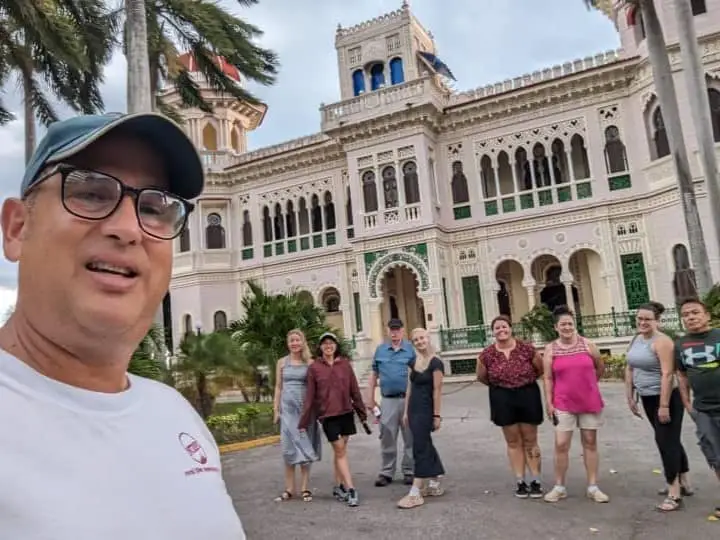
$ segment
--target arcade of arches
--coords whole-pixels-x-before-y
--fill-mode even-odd
[[[551,310],[560,305],[568,305],[579,316],[611,312],[611,299],[605,292],[602,276],[602,262],[600,257],[595,251],[588,249],[581,249],[572,254],[568,262],[569,272],[563,273],[561,261],[553,255],[543,254],[534,259],[530,265],[530,275],[526,275],[525,268],[515,260],[504,260],[496,269],[496,292],[498,313],[509,316],[514,321],[518,321],[537,304],[543,303]]]
[[[386,338],[386,328],[390,318],[398,318],[403,321],[408,337],[411,330],[418,327],[426,327],[426,319],[424,302],[418,295],[419,284],[416,276],[409,268],[402,266],[395,266],[385,271],[381,279],[382,299],[380,306],[380,317],[376,318],[372,336],[375,342],[379,342]]]

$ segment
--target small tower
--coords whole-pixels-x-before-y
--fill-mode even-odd
[[[432,36],[412,14],[407,1],[403,1],[401,8],[392,12],[348,28],[344,28],[338,25],[335,42],[338,58],[341,100],[348,99],[358,95],[419,78],[429,71],[418,53],[423,52],[435,55],[435,44]]]
[[[247,133],[257,128],[263,120],[268,107],[264,104],[251,104],[237,99],[232,96],[219,94],[209,86],[201,72],[197,69],[194,57],[191,53],[184,53],[178,57],[178,61],[188,70],[191,77],[200,87],[204,99],[215,108],[212,114],[193,108],[182,108],[179,93],[173,85],[161,91],[161,96],[165,103],[176,107],[185,120],[186,131],[202,155],[208,168],[221,168],[230,164],[233,156],[247,151]],[[217,57],[216,62],[226,75],[241,85],[242,81],[240,73],[236,67],[228,63],[221,57]]]

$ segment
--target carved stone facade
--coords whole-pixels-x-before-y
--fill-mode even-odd
[[[625,311],[650,298],[669,304],[673,303],[672,275],[687,257],[687,240],[670,157],[664,155],[664,128],[657,121],[657,106],[647,57],[638,49],[627,55],[627,17],[612,1],[607,12],[616,21],[625,49],[557,66],[468,92],[453,93],[425,59],[436,52],[432,36],[415,18],[405,3],[399,11],[336,33],[343,101],[321,107],[323,133],[250,152],[238,152],[230,131],[213,152],[203,151],[204,124],[250,130],[258,124],[241,117],[254,112],[227,104],[229,122],[191,110],[190,133],[207,159],[208,183],[184,236],[177,243],[171,292],[174,336],[199,326],[207,328],[242,317],[241,300],[247,280],[256,280],[274,294],[300,289],[321,306],[345,335],[356,337],[359,357],[367,357],[383,334],[383,324],[392,316],[400,316],[409,325],[428,327],[435,336],[441,328],[480,327],[502,312],[517,320],[536,304],[570,303],[583,316]],[[720,105],[720,91],[713,74],[720,72],[720,22],[701,35],[710,102]],[[692,131],[687,133],[702,220],[711,220]],[[720,268],[717,242],[709,226],[705,232],[713,269]],[[676,74],[682,115],[690,119],[679,68]],[[712,114],[720,139],[720,106]],[[707,4],[720,14],[720,0]],[[671,60],[680,63],[671,43]]]

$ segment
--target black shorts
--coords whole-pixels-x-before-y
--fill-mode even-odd
[[[492,421],[496,426],[505,427],[520,423],[534,425],[543,424],[544,414],[540,389],[536,382],[517,388],[507,388],[491,385],[489,389],[489,397]]]
[[[322,427],[327,439],[331,443],[336,441],[343,437],[348,437],[357,433],[355,424],[354,411],[337,416],[327,417],[322,420]]]

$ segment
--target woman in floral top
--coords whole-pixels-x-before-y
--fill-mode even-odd
[[[496,342],[480,352],[477,364],[477,377],[479,381],[489,386],[489,397],[492,422],[502,428],[506,442],[509,461],[516,478],[517,486],[514,494],[520,498],[541,498],[543,493],[540,481],[541,469],[541,455],[537,439],[537,431],[544,418],[541,393],[537,380],[542,374],[542,357],[532,344],[516,339],[512,334],[512,323],[507,316],[501,315],[492,320],[491,328]],[[532,475],[527,479],[525,473],[526,466]]]

